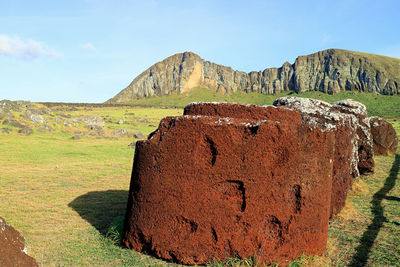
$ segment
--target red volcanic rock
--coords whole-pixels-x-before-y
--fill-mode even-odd
[[[247,104],[228,103],[208,102],[201,102],[197,103],[192,103],[187,105],[184,109],[184,115],[197,115],[214,116],[236,118],[261,120],[266,119],[276,121],[291,121],[297,123],[301,123],[301,117],[299,113],[295,111],[283,108],[279,108],[274,106],[262,106]]]
[[[212,117],[208,116],[185,116],[164,118],[158,128],[146,141],[137,141],[122,242],[128,247],[140,251],[145,251],[161,258],[187,264],[197,264],[234,257],[246,258],[256,255],[260,262],[268,264],[273,262],[285,264],[303,254],[320,254],[325,253],[330,209],[334,144],[335,140],[333,133],[299,123]]]
[[[375,163],[373,157],[374,156],[373,143],[369,121],[366,108],[362,103],[349,99],[345,100],[337,101],[332,104],[339,112],[355,116],[357,119],[357,134],[358,156],[358,167],[360,174],[368,174],[374,172]]]
[[[392,155],[396,152],[398,145],[398,138],[396,132],[391,124],[383,119],[379,117],[370,117],[369,123],[370,121],[371,132],[373,140],[374,154],[377,155]]]
[[[26,254],[26,250],[24,237],[17,231],[12,227],[6,223],[4,219],[0,217],[0,266],[39,266],[34,259]]]
[[[343,114],[337,111],[335,107],[328,103],[323,101],[313,99],[293,97],[283,97],[275,100],[273,105],[286,107],[301,112],[302,122],[314,127],[323,127],[321,129],[333,131],[335,135],[335,151],[333,163],[333,179],[331,201],[331,217],[337,214],[344,205],[348,192],[351,187],[353,178],[359,177],[358,166],[358,149],[357,147],[358,141],[357,133],[358,121],[353,115]]]

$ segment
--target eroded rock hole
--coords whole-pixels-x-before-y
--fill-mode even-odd
[[[276,217],[272,215],[268,215],[266,218],[266,238],[271,240],[275,240],[277,247],[281,246],[282,245],[284,241],[283,232],[283,226],[281,221]]]
[[[208,137],[206,137],[206,141],[210,149],[212,157],[211,158],[211,165],[214,166],[215,164],[218,153],[218,152],[215,145],[214,141]]]
[[[251,133],[251,134],[256,135],[259,129],[259,126],[257,125],[255,126],[249,127],[249,129]]]
[[[198,224],[195,222],[182,216],[181,216],[177,218],[178,223],[184,225],[188,230],[189,228],[190,233],[192,233],[196,232],[198,228]]]
[[[211,226],[211,230],[214,241],[216,244],[218,241],[218,237],[216,232],[214,228],[212,227]]]
[[[301,213],[302,200],[301,191],[301,186],[299,185],[294,185],[291,190],[293,201],[294,211],[297,213]]]
[[[226,181],[228,182],[236,185],[237,189],[240,193],[241,199],[242,199],[241,208],[240,208],[242,212],[244,212],[246,208],[246,199],[244,183],[241,181],[231,180]]]
[[[253,125],[255,126],[252,126],[245,128],[245,131],[246,135],[256,135],[259,129],[259,126],[257,125]],[[245,136],[244,138],[246,138]]]
[[[175,122],[177,122],[175,120],[171,120],[168,125],[168,129],[169,129],[175,126]]]
[[[221,198],[228,202],[229,203],[236,209],[241,212],[244,212],[246,208],[246,194],[244,184],[242,181],[232,180],[228,180],[214,185],[214,190],[215,190],[220,193]]]

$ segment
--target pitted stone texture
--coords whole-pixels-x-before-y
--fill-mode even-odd
[[[373,149],[373,142],[369,120],[367,113],[366,107],[362,103],[355,101],[351,99],[347,99],[339,101],[332,103],[332,104],[339,112],[354,115],[358,121],[357,129],[358,157],[358,167],[360,174],[369,174],[374,172],[375,163],[373,157],[374,156]]]
[[[333,164],[333,179],[331,201],[331,217],[337,214],[344,205],[348,191],[351,187],[353,178],[359,177],[358,166],[358,150],[357,131],[358,123],[355,116],[338,112],[337,109],[327,102],[313,99],[293,97],[283,97],[275,100],[273,105],[286,107],[300,112],[303,122],[314,127],[321,127],[326,131],[333,131],[335,134],[335,154]]]
[[[332,105],[337,106],[341,108],[341,112],[356,115],[354,116],[359,116],[366,117],[367,115],[367,110],[365,105],[352,99],[345,99],[333,103]]]
[[[247,105],[232,103],[220,103],[208,102],[192,103],[186,106],[184,110],[184,114],[189,115],[201,115],[253,119],[266,119],[276,121],[291,121],[297,123],[302,123],[302,119],[313,127],[321,127],[325,130],[334,130],[337,137],[335,148],[335,155],[333,173],[333,184],[331,204],[331,216],[336,215],[344,205],[347,195],[352,183],[352,178],[358,176],[357,161],[356,134],[356,117],[335,112],[330,104],[319,100],[300,98],[281,98],[282,104],[287,107],[289,101],[292,109],[288,109],[283,107],[267,106]],[[302,111],[302,117],[297,110]],[[304,112],[311,115],[305,115]]]
[[[295,97],[283,97],[275,100],[274,105],[277,106],[284,106],[299,111],[302,115],[303,122],[305,122],[311,125],[321,125],[321,119],[323,119],[322,124],[328,130],[336,128],[335,123],[345,120],[351,121],[352,127],[356,129],[356,142],[358,158],[357,159],[357,166],[360,174],[364,174],[373,173],[375,164],[373,157],[373,147],[371,133],[366,108],[362,103],[349,99],[338,101],[332,104],[320,100]],[[330,123],[326,123],[325,119],[332,122]]]
[[[296,111],[291,110],[283,108],[279,108],[274,106],[261,106],[249,104],[226,103],[212,102],[200,102],[198,103],[191,103],[187,105],[184,109],[184,115],[196,115],[213,116],[226,117],[247,119],[256,120],[264,120],[266,119],[274,121],[291,121],[295,123],[301,123],[301,118],[300,114]]]
[[[26,250],[24,237],[4,220],[4,219],[0,217],[0,266],[38,266],[35,260],[31,257],[26,254]]]
[[[187,264],[198,264],[234,257],[247,258],[256,254],[261,263],[286,263],[303,254],[323,254],[326,248],[332,179],[331,175],[334,146],[334,135],[299,123],[251,120],[202,116],[184,116],[164,118],[158,128],[146,141],[137,141],[127,210],[123,234],[123,242],[127,247],[140,251],[145,251],[161,258]]]
[[[370,117],[369,120],[373,140],[374,152],[375,155],[392,155],[396,152],[398,145],[398,138],[395,130],[391,124],[383,119],[379,117]]]

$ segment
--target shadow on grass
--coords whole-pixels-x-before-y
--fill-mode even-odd
[[[372,222],[364,233],[360,240],[360,245],[356,248],[356,252],[349,266],[365,266],[368,260],[370,252],[375,240],[377,237],[380,230],[384,223],[389,221],[387,219],[384,215],[384,210],[382,206],[382,200],[385,199],[393,201],[399,201],[399,198],[386,195],[394,188],[399,172],[400,160],[400,156],[396,154],[394,162],[390,171],[389,175],[386,179],[383,187],[373,195],[372,203],[372,207],[371,209],[374,216]]]
[[[101,234],[105,236],[110,226],[114,219],[121,216],[125,216],[126,209],[128,196],[128,191],[124,190],[110,190],[106,191],[95,191],[87,193],[78,197],[68,204],[68,206],[74,209],[81,217],[87,221],[97,229]]]

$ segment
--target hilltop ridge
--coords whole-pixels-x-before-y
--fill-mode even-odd
[[[328,49],[304,56],[299,56],[292,65],[288,61],[278,68],[268,68],[263,71],[253,71],[248,73],[232,69],[231,67],[220,65],[203,59],[198,55],[192,52],[177,53],[153,65],[138,76],[124,89],[105,103],[125,103],[136,99],[155,96],[169,95],[174,92],[179,93],[184,93],[196,87],[205,87],[219,92],[228,93],[240,91],[267,94],[275,94],[287,91],[294,91],[298,93],[310,91],[320,91],[325,93],[332,94],[347,90],[351,90],[388,95],[395,95],[400,94],[400,59],[366,53],[337,49]]]

